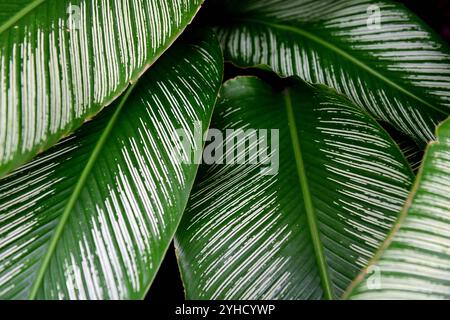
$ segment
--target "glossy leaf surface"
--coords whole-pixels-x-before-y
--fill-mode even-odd
[[[154,62],[185,28],[200,7],[202,0],[16,0],[12,1],[0,0],[0,176],[19,166],[67,135],[114,100]]]
[[[363,107],[379,119],[388,122],[397,129],[412,137],[424,147],[426,142],[433,139],[435,125],[450,114],[450,50],[448,45],[415,16],[398,3],[386,1],[358,0],[319,1],[301,0],[262,0],[250,1],[227,0],[218,2],[220,17],[226,17],[227,23],[217,28],[225,51],[225,58],[240,66],[252,66],[269,67],[283,76],[297,75],[310,82],[325,84],[348,96],[356,104]]]
[[[174,158],[175,142],[172,135],[176,129],[184,129],[189,139],[194,139],[194,122],[201,121],[203,132],[207,129],[222,78],[223,61],[218,40],[209,33],[176,44],[142,77],[137,86],[131,86],[117,102],[79,130],[31,162],[0,181],[0,298],[85,299],[136,299],[144,296],[170,243],[183,213],[197,170],[197,164],[184,164]],[[201,143],[195,143],[192,152],[202,149]]]
[[[261,170],[269,165],[263,162],[268,158],[263,156],[258,164],[218,164],[203,166],[176,237],[176,245],[187,297],[197,299],[311,299],[339,297],[370,259],[390,229],[408,194],[413,175],[398,147],[381,127],[369,116],[355,107],[349,100],[326,87],[297,82],[283,91],[275,91],[258,78],[248,77],[228,81],[222,90],[221,101],[216,108],[211,127],[221,129],[279,129],[279,144],[270,154],[279,153],[279,167],[276,174],[263,175]],[[277,146],[275,137],[268,145]],[[243,146],[247,142],[240,140],[237,145]]]
[[[410,196],[394,229],[370,265],[368,269],[363,272],[348,291],[348,295],[353,299],[450,299],[450,119],[438,126],[437,135],[437,141],[430,144],[427,149],[423,163]]]

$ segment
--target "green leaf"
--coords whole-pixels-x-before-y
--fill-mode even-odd
[[[301,0],[258,0],[245,2],[234,0],[218,1],[220,16],[227,18],[227,23],[219,26],[218,31],[225,53],[225,58],[240,66],[257,66],[272,69],[282,76],[296,75],[310,82],[325,84],[348,96],[354,102],[367,110],[378,119],[388,122],[397,129],[414,138],[423,148],[426,142],[433,139],[435,125],[450,114],[450,50],[448,45],[419,19],[400,4],[386,1],[361,0],[319,1]]]
[[[73,131],[124,92],[130,82],[135,82],[139,77],[170,45],[193,18],[203,0],[70,0],[13,0],[15,1],[0,1],[0,177],[29,160],[41,151],[45,150]]]
[[[438,140],[429,144],[420,170],[412,191],[394,228],[385,242],[369,265],[347,291],[347,296],[354,299],[450,299],[450,119],[438,126],[437,133]]]
[[[189,203],[176,237],[176,246],[187,298],[202,299],[310,299],[339,297],[370,259],[390,229],[408,194],[413,178],[412,172],[398,147],[376,121],[356,107],[346,98],[321,85],[311,85],[301,82],[295,83],[283,91],[276,91],[257,78],[249,77],[228,81],[224,86],[213,120],[213,127],[223,129],[279,129],[279,146],[273,149],[271,154],[279,153],[279,169],[277,174],[263,176],[261,169],[267,167],[265,163],[240,165],[232,164],[204,166],[192,193]]]
[[[143,297],[152,281],[180,221],[197,171],[197,165],[181,163],[174,158],[175,142],[171,136],[177,128],[186,130],[189,139],[194,139],[194,122],[201,121],[203,131],[207,130],[222,78],[223,61],[219,43],[212,33],[197,32],[198,37],[175,44],[136,85],[132,85],[113,107],[108,108],[96,119],[31,162],[0,181],[0,299],[32,298],[53,299],[134,299]],[[202,145],[196,142],[192,152],[201,151]]]

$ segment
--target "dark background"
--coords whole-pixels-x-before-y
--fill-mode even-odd
[[[450,0],[399,0],[396,1],[404,4],[417,15],[440,34],[443,38],[450,42]]]
[[[173,243],[168,251],[154,282],[146,298],[154,301],[175,300],[182,300],[184,297],[184,290],[181,281],[175,256]],[[450,43],[450,0],[399,0],[396,2],[401,2],[411,10],[435,30],[445,39]]]

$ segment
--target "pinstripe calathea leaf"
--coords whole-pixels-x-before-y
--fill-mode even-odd
[[[78,127],[123,93],[130,82],[134,82],[169,46],[193,18],[200,7],[203,0],[14,0],[0,2],[0,177],[29,160],[39,152],[48,148]]]
[[[409,192],[414,176],[398,146],[375,120],[343,96],[322,85],[310,85],[295,79],[282,90],[273,88],[256,77],[239,77],[225,83],[213,119],[212,126],[226,132],[242,128],[240,140],[236,134],[213,138],[225,141],[223,150],[215,144],[214,162],[210,165],[203,165],[176,236],[176,249],[187,297],[197,299],[299,299],[338,298],[366,265],[385,238],[397,217]],[[228,149],[228,144],[244,149],[244,162],[228,161],[235,149]]]
[[[348,290],[346,296],[353,299],[450,299],[450,118],[437,128],[437,141],[430,143],[412,191],[394,228],[369,265],[360,275]]]
[[[196,31],[196,36],[190,36],[175,44],[137,83],[132,85],[112,106],[105,109],[99,116],[28,164],[0,180],[0,299],[42,298],[47,299],[136,299],[144,296],[152,281],[178,225],[185,207],[198,165],[175,161],[173,151],[175,140],[170,139],[173,130],[182,129],[190,140],[194,131],[193,123],[201,122],[203,132],[207,129],[222,78],[223,61],[219,43],[213,34]],[[192,152],[201,151],[202,145],[193,143]],[[186,8],[186,2],[180,2],[178,9]]]
[[[368,111],[377,118],[387,122],[416,140],[422,147],[433,138],[435,125],[450,114],[450,47],[422,22],[400,4],[383,0],[340,0],[336,1],[322,0],[257,0],[253,1],[219,0],[217,10],[225,20],[217,28],[225,53],[225,58],[240,66],[257,66],[271,69],[284,76],[296,75],[310,82],[325,84],[348,96],[351,100]]]

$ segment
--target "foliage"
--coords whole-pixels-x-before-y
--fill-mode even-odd
[[[207,0],[199,16],[202,0],[21,0],[0,2],[0,299],[142,299],[150,287],[173,240],[187,299],[309,299],[450,298],[450,118],[450,46],[407,9],[395,2],[363,0],[316,1],[298,0]],[[223,73],[238,73],[236,78],[225,79]],[[183,139],[177,140],[173,134],[183,132]],[[238,131],[239,135],[221,135]]]

